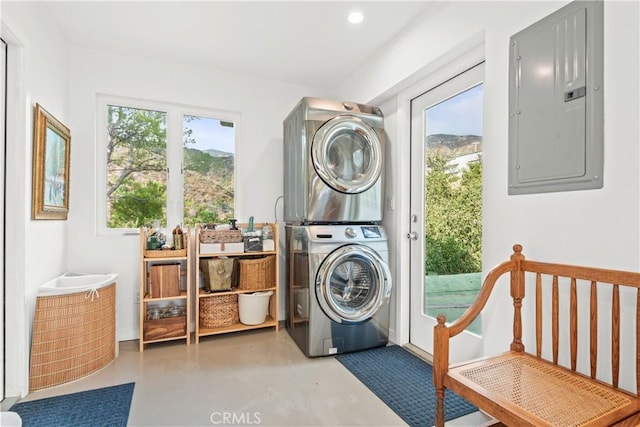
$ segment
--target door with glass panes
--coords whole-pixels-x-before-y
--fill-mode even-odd
[[[481,286],[482,256],[482,108],[484,65],[480,64],[430,90],[411,101],[411,231],[408,237],[411,241],[411,264],[410,342],[430,354],[433,350],[433,330],[438,314],[445,314],[448,323],[455,321],[470,306]],[[480,356],[482,351],[482,326],[480,318],[452,342],[451,358],[463,360]]]

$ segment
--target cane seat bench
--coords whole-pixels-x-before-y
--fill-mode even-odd
[[[639,395],[640,373],[638,356],[640,347],[640,273],[628,272],[531,261],[524,259],[521,245],[514,245],[514,252],[510,259],[494,268],[487,276],[475,301],[458,320],[447,326],[445,316],[440,315],[434,331],[433,379],[436,390],[436,427],[444,426],[444,389],[452,390],[506,426],[625,426],[640,425],[640,400]],[[510,291],[514,306],[513,337],[509,351],[500,355],[449,365],[449,340],[464,330],[478,315],[486,303],[498,279],[505,273],[510,273]],[[635,294],[635,322],[624,330],[632,329],[635,337],[635,393],[619,388],[621,314],[620,287],[630,287]],[[525,281],[530,281],[535,293],[535,312],[533,316],[535,335],[535,353],[526,353],[522,338],[522,303],[525,293]],[[588,286],[588,346],[579,346],[578,315],[578,296],[579,286]],[[599,331],[610,331],[611,339],[606,341],[611,358],[608,368],[611,381],[604,381],[597,375]],[[550,361],[543,358],[543,314],[550,314],[545,319],[551,331]],[[589,374],[583,374],[577,369],[578,349],[588,347]],[[561,347],[560,330],[561,318],[568,320],[568,348]],[[568,305],[561,316],[560,288],[567,285]],[[610,296],[611,306],[599,308],[598,289]],[[544,309],[543,290],[551,287],[551,309]],[[568,354],[568,367],[559,363],[559,354],[561,350]],[[608,325],[602,325],[598,318],[598,312]]]

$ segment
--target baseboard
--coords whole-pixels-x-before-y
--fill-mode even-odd
[[[19,397],[8,397],[4,396],[6,397],[0,402],[0,412],[8,412],[11,407],[19,400]]]

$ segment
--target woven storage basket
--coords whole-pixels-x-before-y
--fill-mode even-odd
[[[180,250],[144,250],[144,257],[149,258],[156,258],[177,257],[187,257],[187,249],[182,249]]]
[[[213,296],[204,298],[200,298],[200,303],[199,318],[200,326],[206,328],[214,328],[231,326],[239,322],[238,297],[236,294],[227,295]]]
[[[244,290],[259,290],[267,288],[275,287],[275,256],[272,255],[264,257],[252,259],[246,258],[238,260],[239,266],[238,288]]]
[[[199,238],[201,243],[238,243],[243,241],[243,238],[241,230],[202,230]]]

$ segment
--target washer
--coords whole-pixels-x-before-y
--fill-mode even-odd
[[[354,103],[306,97],[300,101],[283,122],[284,140],[284,212],[285,222],[295,224],[342,223],[375,223],[383,220],[383,192],[384,140],[383,115],[378,107]]]
[[[386,233],[382,227],[377,225],[315,225],[305,226],[285,225],[288,251],[286,306],[287,316],[287,329],[294,340],[307,357],[313,357],[350,352],[387,345],[389,332],[389,301],[392,285],[388,262],[388,245]]]

